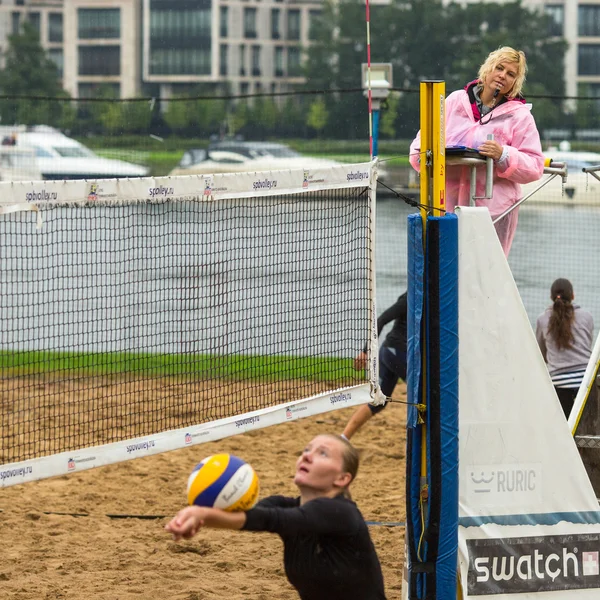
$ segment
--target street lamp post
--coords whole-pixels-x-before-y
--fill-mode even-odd
[[[366,98],[371,98],[372,138],[372,159],[378,155],[378,140],[381,103],[387,98],[392,87],[392,63],[373,63],[370,66],[366,63],[362,63],[362,83],[363,93]]]

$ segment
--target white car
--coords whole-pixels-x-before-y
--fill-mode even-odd
[[[341,164],[332,160],[304,156],[284,144],[267,142],[225,141],[209,145],[208,150],[194,149],[185,152],[178,166],[171,171],[170,175],[208,174],[268,171],[304,168],[325,168]]]
[[[545,156],[555,162],[566,163],[568,170],[563,195],[563,185],[561,176],[557,176],[528,199],[524,204],[542,202],[547,203],[580,204],[600,206],[600,181],[591,174],[583,172],[582,168],[598,167],[597,173],[600,177],[600,154],[591,152],[565,151],[551,149],[545,152]],[[522,185],[522,197],[532,192],[544,179],[550,176],[545,174],[538,182]]]
[[[35,153],[32,149],[8,145],[0,145],[0,181],[38,181],[42,179]]]
[[[33,132],[28,131],[16,133],[16,147],[33,149],[37,160],[37,164],[43,178],[51,180],[74,179],[100,179],[130,177],[139,177],[147,175],[150,170],[146,167],[133,164],[124,161],[100,157],[85,146],[59,132]]]

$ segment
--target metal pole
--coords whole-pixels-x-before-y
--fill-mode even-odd
[[[493,166],[494,168],[493,159],[489,156],[486,160],[486,190],[485,194],[486,198],[492,198],[493,194]],[[488,134],[487,137],[488,140],[494,140],[494,134]]]
[[[477,166],[473,165],[471,169],[470,188],[470,206],[475,206],[476,204],[475,200],[476,196],[477,171]]]
[[[380,103],[373,103],[372,119],[373,135],[372,154],[372,158],[378,157],[378,139],[379,121],[380,111],[377,105]]]

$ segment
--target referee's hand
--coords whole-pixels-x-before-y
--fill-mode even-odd
[[[354,365],[353,365],[355,370],[360,371],[366,369],[368,358],[367,354],[363,351],[362,351],[355,357],[354,361]]]

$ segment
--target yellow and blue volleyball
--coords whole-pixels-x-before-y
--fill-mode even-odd
[[[256,504],[259,494],[259,479],[251,466],[239,457],[229,454],[216,454],[208,457],[201,461],[193,470],[188,479],[187,492],[189,505],[219,508],[228,511],[247,511]]]

